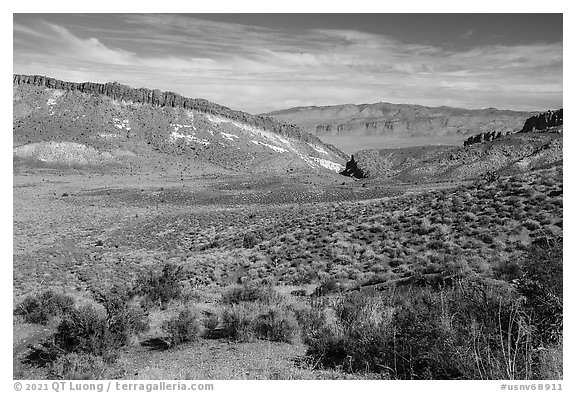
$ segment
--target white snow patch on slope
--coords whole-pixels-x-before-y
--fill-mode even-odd
[[[272,132],[263,130],[253,126],[245,124],[222,117],[209,114],[205,114],[206,118],[213,123],[218,124],[224,123],[228,123],[251,134],[267,140],[276,144],[284,145],[287,149],[296,152],[298,150],[294,148],[290,140]]]
[[[327,151],[320,147],[316,145],[309,144],[314,150],[320,153],[325,155],[329,155],[329,153]]]
[[[210,144],[209,140],[198,138],[193,135],[181,134],[176,131],[173,131],[170,135],[170,140],[173,142],[179,139],[184,139],[187,144],[192,142],[201,144],[205,146],[211,145]]]
[[[113,118],[114,126],[117,128],[123,130],[121,129],[131,130],[130,123],[129,125],[129,120],[125,119],[126,120],[121,120],[117,118]]]
[[[196,127],[193,125],[183,124],[179,124],[175,123],[177,124],[172,124],[172,128],[173,127],[175,132],[177,132],[182,128],[191,128],[194,130],[196,130]]]
[[[291,152],[307,163],[309,167],[314,168],[321,166],[338,172],[343,166],[328,160],[313,157],[303,154],[293,143],[294,141],[290,139],[269,131],[235,121],[222,117],[209,114],[204,114],[207,119],[215,124],[228,123],[253,135],[275,144],[273,145],[263,142],[251,140],[253,143],[266,146],[278,152]],[[330,155],[325,150],[316,146],[315,150],[323,154]],[[276,145],[284,146],[283,147],[275,146]]]
[[[324,159],[314,157],[310,157],[313,161],[321,166],[330,170],[340,172],[344,167],[341,165],[332,161]]]
[[[237,135],[232,134],[223,132],[220,132],[221,136],[226,139],[232,141],[236,140],[234,139],[239,139],[239,136]]]
[[[108,152],[101,152],[91,147],[81,144],[70,142],[42,142],[29,144],[17,147],[13,149],[14,156],[25,158],[35,159],[49,163],[82,164],[82,165],[103,163],[114,159],[113,155]]]
[[[55,114],[55,112],[53,108],[52,107],[57,104],[57,99],[63,95],[64,93],[63,91],[55,90],[52,93],[52,97],[47,100],[47,104],[46,104],[49,109],[49,116],[51,116]]]
[[[256,145],[260,145],[265,146],[279,153],[288,153],[288,150],[277,146],[272,145],[262,142],[254,140],[250,141]]]
[[[108,139],[118,138],[122,136],[118,134],[108,133],[104,133],[97,135],[101,138]]]

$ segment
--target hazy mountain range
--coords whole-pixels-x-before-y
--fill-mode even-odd
[[[459,145],[468,137],[474,134],[495,131],[513,131],[521,129],[526,119],[535,113],[495,109],[491,108],[476,110],[446,107],[429,107],[418,105],[384,103],[386,102],[372,104],[299,107],[267,113],[276,119],[292,123],[350,153],[369,148],[397,147],[421,145]]]

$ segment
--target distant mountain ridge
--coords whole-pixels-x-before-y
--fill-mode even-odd
[[[381,102],[372,104],[299,107],[266,113],[265,115],[296,124],[305,130],[318,136],[364,136],[375,135],[404,137],[435,136],[448,136],[461,135],[463,140],[470,135],[484,132],[497,131],[511,131],[521,129],[526,119],[535,113],[531,112],[500,110],[492,108],[475,110],[446,107],[428,107],[419,105],[399,104]]]

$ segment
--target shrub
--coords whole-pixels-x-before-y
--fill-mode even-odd
[[[201,327],[201,321],[198,313],[189,309],[185,309],[180,311],[177,316],[167,321],[163,324],[162,328],[168,335],[169,346],[173,347],[187,342],[195,341],[200,337]]]
[[[261,235],[257,233],[249,232],[244,234],[243,239],[243,247],[246,248],[250,249],[255,247],[261,240]]]
[[[52,339],[39,348],[40,353],[44,352],[48,353],[49,362],[53,362],[59,357],[68,353],[81,353],[102,357],[105,362],[113,362],[116,358],[118,349],[129,344],[131,336],[148,329],[147,316],[140,308],[129,305],[130,292],[119,287],[113,287],[111,290],[94,294],[95,298],[102,304],[103,310],[89,304],[72,310],[63,317]]]
[[[14,314],[23,316],[25,321],[29,323],[36,323],[46,325],[53,317],[65,315],[73,309],[74,303],[73,298],[68,295],[54,292],[53,290],[47,290],[39,294],[27,296],[14,310]]]
[[[74,380],[93,380],[104,379],[106,376],[107,366],[102,357],[84,353],[69,353],[56,359],[51,365],[49,371],[50,376],[55,379]]]
[[[332,312],[319,313],[314,325],[303,324],[305,343],[308,347],[307,354],[314,362],[324,367],[335,367],[351,372],[375,373],[389,377],[401,379],[513,379],[535,377],[534,356],[536,349],[530,333],[531,320],[522,309],[522,299],[516,295],[505,285],[468,280],[459,280],[450,286],[437,290],[426,288],[409,288],[384,294],[369,294],[359,293],[340,296],[333,306],[327,306]]]
[[[308,346],[307,355],[312,357],[313,361],[325,367],[343,368],[345,371],[352,372],[360,371],[365,372],[378,372],[382,368],[377,364],[385,364],[380,360],[376,360],[377,355],[388,351],[383,347],[387,336],[383,332],[384,324],[381,312],[373,316],[374,306],[376,297],[359,293],[345,294],[337,298],[333,309],[334,319],[328,318],[328,313],[312,309],[310,317],[312,323],[303,323],[303,339]],[[386,309],[382,306],[381,311]]]
[[[445,248],[445,242],[442,240],[433,240],[429,242],[428,242],[426,246],[428,249],[433,250],[440,250],[444,248]]]
[[[222,302],[229,304],[238,304],[241,302],[269,302],[278,297],[271,286],[258,286],[251,284],[245,284],[241,286],[235,286],[229,289],[222,294]]]
[[[298,308],[294,309],[296,319],[301,329],[302,338],[305,343],[318,334],[318,332],[324,328],[326,323],[326,317],[325,313],[326,307],[321,297],[311,301],[311,307]]]
[[[557,238],[539,238],[534,241],[521,266],[521,277],[518,281],[518,288],[521,294],[525,296],[527,302],[526,306],[537,328],[537,340],[545,345],[558,343],[562,339],[563,325],[563,240],[561,236]]]
[[[205,337],[210,338],[215,338],[217,335],[217,329],[220,324],[220,318],[218,314],[216,313],[209,313],[204,317],[203,321],[203,325],[205,330]]]
[[[107,327],[118,343],[118,345],[123,346],[128,344],[131,336],[149,330],[148,316],[144,309],[139,306],[130,304],[133,298],[133,292],[130,288],[117,286],[114,286],[110,289],[105,291],[93,293],[95,298],[105,308],[107,319]]]
[[[523,221],[522,225],[527,228],[527,229],[532,231],[537,229],[541,226],[539,222],[532,219],[528,219],[524,221]]]
[[[521,276],[521,269],[519,264],[516,260],[512,259],[505,259],[498,264],[494,268],[494,277],[505,281],[510,282],[517,279]]]
[[[57,331],[54,337],[54,344],[64,352],[82,352],[111,359],[113,356],[113,352],[118,346],[118,344],[108,328],[106,317],[92,305],[85,305],[71,312],[64,317],[58,326]]]
[[[538,358],[539,368],[539,379],[546,380],[559,380],[563,379],[563,346],[561,341],[559,344],[548,348],[541,348]]]
[[[314,294],[317,296],[323,296],[332,293],[339,292],[340,288],[338,280],[332,277],[329,277],[321,282],[319,286],[315,289]]]
[[[291,343],[296,339],[298,332],[298,323],[294,314],[292,311],[277,306],[271,308],[266,313],[259,315],[255,323],[255,328],[256,336],[261,339]]]
[[[161,273],[153,269],[146,272],[139,276],[137,280],[135,289],[136,293],[143,296],[148,304],[165,308],[170,301],[180,299],[183,293],[183,288],[181,282],[184,278],[182,267],[171,263],[166,263],[163,267]]]
[[[478,235],[478,238],[483,242],[487,244],[493,244],[495,240],[493,236],[491,234],[487,233],[482,233]]]
[[[254,308],[246,304],[233,304],[225,309],[222,314],[222,332],[224,336],[240,342],[248,342],[253,341],[256,337],[254,331],[255,321],[257,316]]]

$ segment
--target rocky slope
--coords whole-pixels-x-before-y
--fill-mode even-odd
[[[49,165],[99,166],[164,170],[168,166],[179,169],[182,173],[206,165],[234,171],[269,171],[284,172],[298,169],[337,172],[343,169],[346,157],[339,150],[293,125],[286,124],[268,117],[256,116],[230,109],[203,99],[186,98],[174,93],[142,88],[136,89],[116,83],[72,83],[41,76],[13,75],[13,136],[15,161],[37,162]]]
[[[515,173],[562,165],[563,153],[562,149],[563,143],[561,134],[555,133],[517,133],[502,136],[490,142],[474,144],[464,147],[442,146],[425,146],[395,149],[364,150],[355,155],[356,166],[360,167],[372,179],[387,179],[387,181],[416,182],[469,180],[494,172],[505,174]]]
[[[406,138],[428,136],[441,137],[461,135],[463,141],[467,135],[495,131],[519,130],[526,120],[532,113],[493,109],[471,110],[447,107],[428,107],[417,105],[394,104],[388,103],[374,103],[376,104],[299,107],[273,112],[266,114],[277,119],[293,123],[318,136],[340,136],[349,135],[364,136],[375,135],[402,137]]]
[[[552,111],[548,110],[548,111],[531,117],[527,119],[523,127],[519,132],[554,132],[561,133],[563,126],[563,109]],[[465,147],[476,143],[489,142],[511,133],[511,131],[505,131],[499,130],[473,135],[463,142]]]

